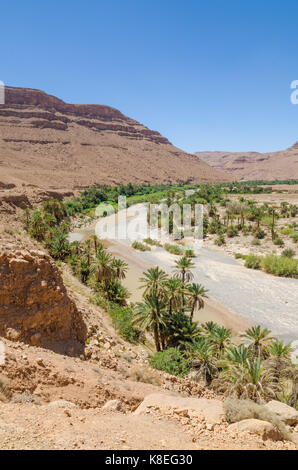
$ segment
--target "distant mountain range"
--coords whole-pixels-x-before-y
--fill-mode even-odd
[[[234,180],[273,180],[298,179],[298,141],[293,146],[285,150],[269,153],[247,152],[227,152],[215,151],[197,152],[194,154],[207,163],[215,169],[224,172]]]
[[[39,90],[19,88],[6,87],[5,94],[6,105],[0,105],[0,187],[19,186],[24,183],[47,189],[64,189],[68,190],[79,189],[93,185],[127,183],[160,183],[191,182],[195,183],[223,181],[230,179],[227,175],[210,167],[195,156],[186,153],[175,147],[164,137],[134,120],[125,116],[117,109],[102,105],[80,105],[68,104],[57,98]]]

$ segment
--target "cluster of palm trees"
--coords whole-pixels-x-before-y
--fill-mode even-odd
[[[145,330],[149,330],[153,332],[155,345],[157,351],[161,351],[172,346],[178,346],[184,342],[191,341],[195,332],[197,327],[193,320],[195,311],[204,308],[204,300],[207,296],[207,291],[202,285],[191,282],[193,278],[192,268],[195,266],[190,258],[184,256],[175,262],[173,276],[169,276],[159,267],[151,268],[146,272],[140,280],[142,284],[140,287],[144,289],[143,296],[143,302],[136,303],[135,310],[135,323]]]
[[[107,252],[102,243],[98,240],[97,236],[94,235],[84,243],[74,242],[71,245],[71,254],[68,261],[71,265],[74,272],[84,284],[91,286],[96,292],[100,292],[107,300],[114,302],[120,305],[125,306],[130,295],[127,289],[122,285],[122,281],[126,278],[128,267],[127,263],[120,259],[113,256]]]

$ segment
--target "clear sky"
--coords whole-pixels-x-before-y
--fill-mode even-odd
[[[290,103],[290,82],[298,79],[298,0],[66,0],[24,1],[1,2],[0,14],[1,18],[0,34],[1,44],[0,78],[6,85],[39,88],[68,102],[106,104],[117,108],[125,114],[160,132],[178,147],[190,152],[206,150],[272,151],[288,147],[298,140],[298,106]]]

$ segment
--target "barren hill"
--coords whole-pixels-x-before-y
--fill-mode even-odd
[[[298,141],[291,147],[281,151],[271,153],[245,152],[222,152],[218,151],[212,152],[197,152],[196,155],[201,159],[217,170],[225,172],[235,180],[254,180],[258,179],[267,180],[271,180],[298,179]]]
[[[205,163],[173,146],[168,140],[156,131],[151,130],[134,120],[127,117],[116,109],[101,105],[80,105],[68,104],[57,98],[38,90],[6,87],[5,104],[0,106],[0,186],[27,184],[37,185],[45,189],[77,189],[88,186],[102,184],[154,182],[196,182],[225,180],[226,176],[211,168]]]

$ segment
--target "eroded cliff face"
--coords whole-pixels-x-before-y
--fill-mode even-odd
[[[86,327],[75,305],[68,295],[57,266],[49,256],[41,251],[35,250],[19,250],[9,244],[0,250],[0,335],[14,341],[22,341],[27,343],[65,352],[69,354],[73,354],[80,349],[79,344],[83,345],[86,338]]]
[[[132,182],[137,183],[201,182],[227,180],[228,177],[211,168],[207,164],[175,147],[159,133],[126,116],[114,108],[102,105],[94,105],[68,104],[57,98],[38,90],[5,87],[5,104],[0,106],[0,186],[14,185],[18,186],[35,185],[46,190],[71,190],[103,184],[115,184]]]

